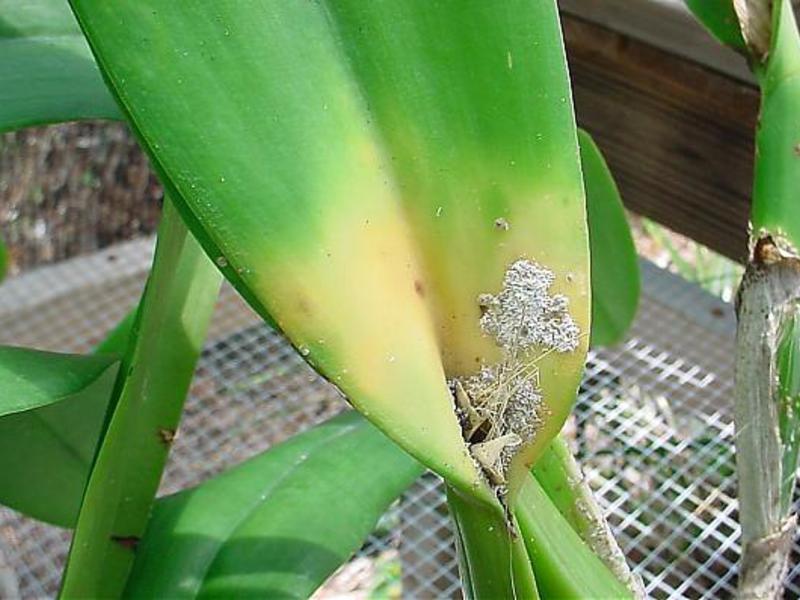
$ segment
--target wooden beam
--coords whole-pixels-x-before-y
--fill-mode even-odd
[[[637,40],[665,51],[670,54],[689,60],[744,82],[755,83],[744,58],[716,41],[695,18],[685,5],[684,0],[559,0],[559,6],[562,13],[615,31],[629,38]]]
[[[628,208],[651,218],[725,255],[740,261],[746,258],[749,203],[752,182],[753,134],[757,117],[759,98],[756,88],[739,77],[615,30],[564,10],[562,17],[578,120],[594,137],[606,156]],[[598,4],[594,1],[579,0],[587,6]]]

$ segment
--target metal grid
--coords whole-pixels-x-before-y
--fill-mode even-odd
[[[732,595],[739,552],[729,403],[732,381],[733,320],[731,308],[678,278],[644,263],[644,288],[639,317],[626,344],[591,353],[576,411],[566,430],[626,555],[653,598],[716,598]],[[161,490],[164,494],[195,483],[340,411],[345,405],[333,389],[311,371],[281,337],[262,324],[227,286],[223,292]],[[0,343],[21,344],[62,351],[86,351],[138,299],[152,250],[152,240],[139,240],[12,278],[0,287]],[[369,593],[417,598],[454,598],[460,596],[452,534],[440,482],[429,473],[408,490],[387,514],[360,552],[317,593],[315,598],[367,597]],[[68,532],[34,522],[7,509],[0,509],[0,548],[17,575],[22,598],[50,597],[55,593],[69,539]],[[800,595],[800,547],[796,546],[787,591],[793,597]]]

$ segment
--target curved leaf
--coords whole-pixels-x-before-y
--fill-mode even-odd
[[[105,3],[73,0],[73,6],[104,73],[199,241],[261,314],[271,314],[309,361],[344,391],[353,404],[397,442],[464,492],[494,501],[463,439],[446,379],[467,378],[481,369],[509,366],[520,388],[538,383],[535,407],[526,407],[524,423],[535,425],[508,473],[513,485],[561,426],[574,399],[587,344],[589,326],[587,233],[576,135],[556,6],[553,0],[519,0],[501,3],[359,1],[185,4],[163,0]],[[543,267],[536,279],[546,294],[563,294],[570,302],[563,321],[576,325],[562,353],[542,344],[504,352],[481,328],[481,294],[500,294],[508,270],[518,260]]]
[[[640,578],[632,573],[626,559],[613,534],[601,508],[567,443],[560,434],[551,443],[548,449],[534,466],[532,473],[536,481],[537,489],[533,492],[535,501],[541,503],[545,501],[544,497],[537,501],[535,497],[543,492],[546,496],[547,507],[535,518],[551,522],[553,518],[549,513],[555,509],[589,549],[601,560],[620,583],[631,590],[636,598],[645,598],[645,591]],[[526,507],[519,507],[519,511],[525,511]],[[557,534],[553,537],[560,538],[562,534]]]
[[[9,130],[37,124],[92,118],[120,118],[119,110],[105,86],[67,3],[63,0],[0,0],[0,109],[0,131]]]
[[[349,413],[333,419],[282,444],[197,487],[159,500],[141,544],[125,595],[132,598],[258,597],[265,598],[306,598],[358,548],[391,502],[422,473],[422,467],[356,413]]]
[[[685,0],[686,4],[695,16],[708,30],[716,39],[736,50],[742,52],[746,51],[746,45],[741,30],[736,12],[734,8],[734,0]]]
[[[115,357],[96,355],[78,355],[47,352],[31,349],[5,346],[0,348],[0,417],[49,405],[79,393],[96,380],[116,362]]]
[[[618,581],[605,564],[588,548],[553,504],[534,477],[530,475],[520,491],[520,498],[515,513],[520,529],[520,534],[528,551],[542,598],[565,598],[620,599],[633,597],[632,593]]]
[[[118,366],[114,359],[109,357],[65,355],[18,348],[0,348],[0,402],[2,406],[0,422],[0,502],[36,518],[65,527],[74,524]]]
[[[620,196],[612,175],[600,151],[588,133],[580,129],[579,139],[586,195],[591,251],[592,295],[592,315],[591,344],[596,345],[609,345],[620,342],[634,320],[638,303],[640,288],[640,275],[636,250]]]

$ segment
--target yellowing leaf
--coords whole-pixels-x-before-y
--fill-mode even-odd
[[[516,432],[506,407],[528,414],[534,436],[520,435],[525,443],[507,448],[498,466],[502,479],[520,479],[564,421],[574,398],[589,336],[589,288],[586,222],[576,133],[555,1],[455,2],[340,1],[247,3],[232,0],[195,4],[156,0],[103,3],[73,0],[72,4],[105,75],[198,240],[256,309],[273,318],[311,363],[343,390],[353,405],[413,455],[464,491],[493,503],[494,497],[464,438],[451,390],[453,381],[502,371],[502,384],[492,398],[495,427],[483,442]],[[544,338],[518,331],[530,344],[499,343],[481,324],[481,297],[502,298],[513,264],[541,275],[536,304],[515,313],[540,331],[552,309],[565,324],[575,328],[574,343],[558,350]],[[539,400],[526,408],[515,397],[522,387]]]

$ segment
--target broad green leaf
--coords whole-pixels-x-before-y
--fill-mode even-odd
[[[521,538],[527,548],[542,598],[568,598],[615,599],[632,598],[631,592],[619,582],[601,560],[588,548],[550,500],[535,478],[530,475],[521,490],[515,513],[519,524]]]
[[[734,0],[685,0],[686,4],[695,16],[708,30],[714,37],[722,43],[734,49],[742,52],[746,50],[746,45],[741,30],[736,12],[734,8]]]
[[[557,10],[554,0],[517,0],[500,3],[361,1],[243,3],[230,0],[198,5],[159,0],[106,3],[74,0],[73,6],[108,81],[198,240],[261,315],[271,315],[311,363],[346,393],[351,403],[407,450],[463,491],[494,501],[463,439],[447,380],[475,375],[483,365],[513,373],[514,391],[538,383],[541,398],[522,421],[535,424],[508,474],[513,487],[562,424],[575,397],[589,333],[589,280],[586,224],[578,149]],[[505,326],[506,355],[480,327],[482,294],[500,294],[507,270],[520,259],[526,269],[534,262],[554,275],[549,294],[565,294],[568,314],[578,330],[559,353],[543,343],[519,348],[524,327]],[[543,316],[530,324],[538,341],[557,320]],[[538,269],[536,279],[546,290],[547,273]]]
[[[117,370],[117,363],[110,357],[65,355],[18,348],[0,348],[0,401],[2,405],[0,421],[0,503],[42,520],[62,526],[70,526],[74,524],[109,397]]]
[[[265,598],[306,598],[358,548],[391,502],[423,472],[421,466],[356,413],[349,413],[333,419],[282,444],[197,487],[158,501],[145,535],[137,551],[136,561],[125,595],[132,598],[258,597]]]
[[[167,201],[160,226],[153,266],[122,361],[100,443],[83,499],[62,585],[62,597],[116,597],[121,593],[134,558],[134,540],[141,536],[145,528],[167,455],[173,439],[221,282],[220,275],[188,232],[171,203]]]
[[[537,584],[525,546],[520,536],[510,531],[505,515],[493,507],[488,507],[462,495],[458,491],[447,487],[448,504],[454,524],[462,586],[466,600],[492,600],[501,598],[533,600],[540,598]]]
[[[87,46],[65,0],[0,0],[0,131],[8,130],[39,124],[90,118],[119,118],[120,114],[111,95],[107,91]]]
[[[587,132],[580,130],[579,138],[585,187],[591,249],[592,313],[591,343],[596,346],[620,342],[634,320],[640,291],[640,277],[637,254],[622,202],[612,175],[600,151]]]

